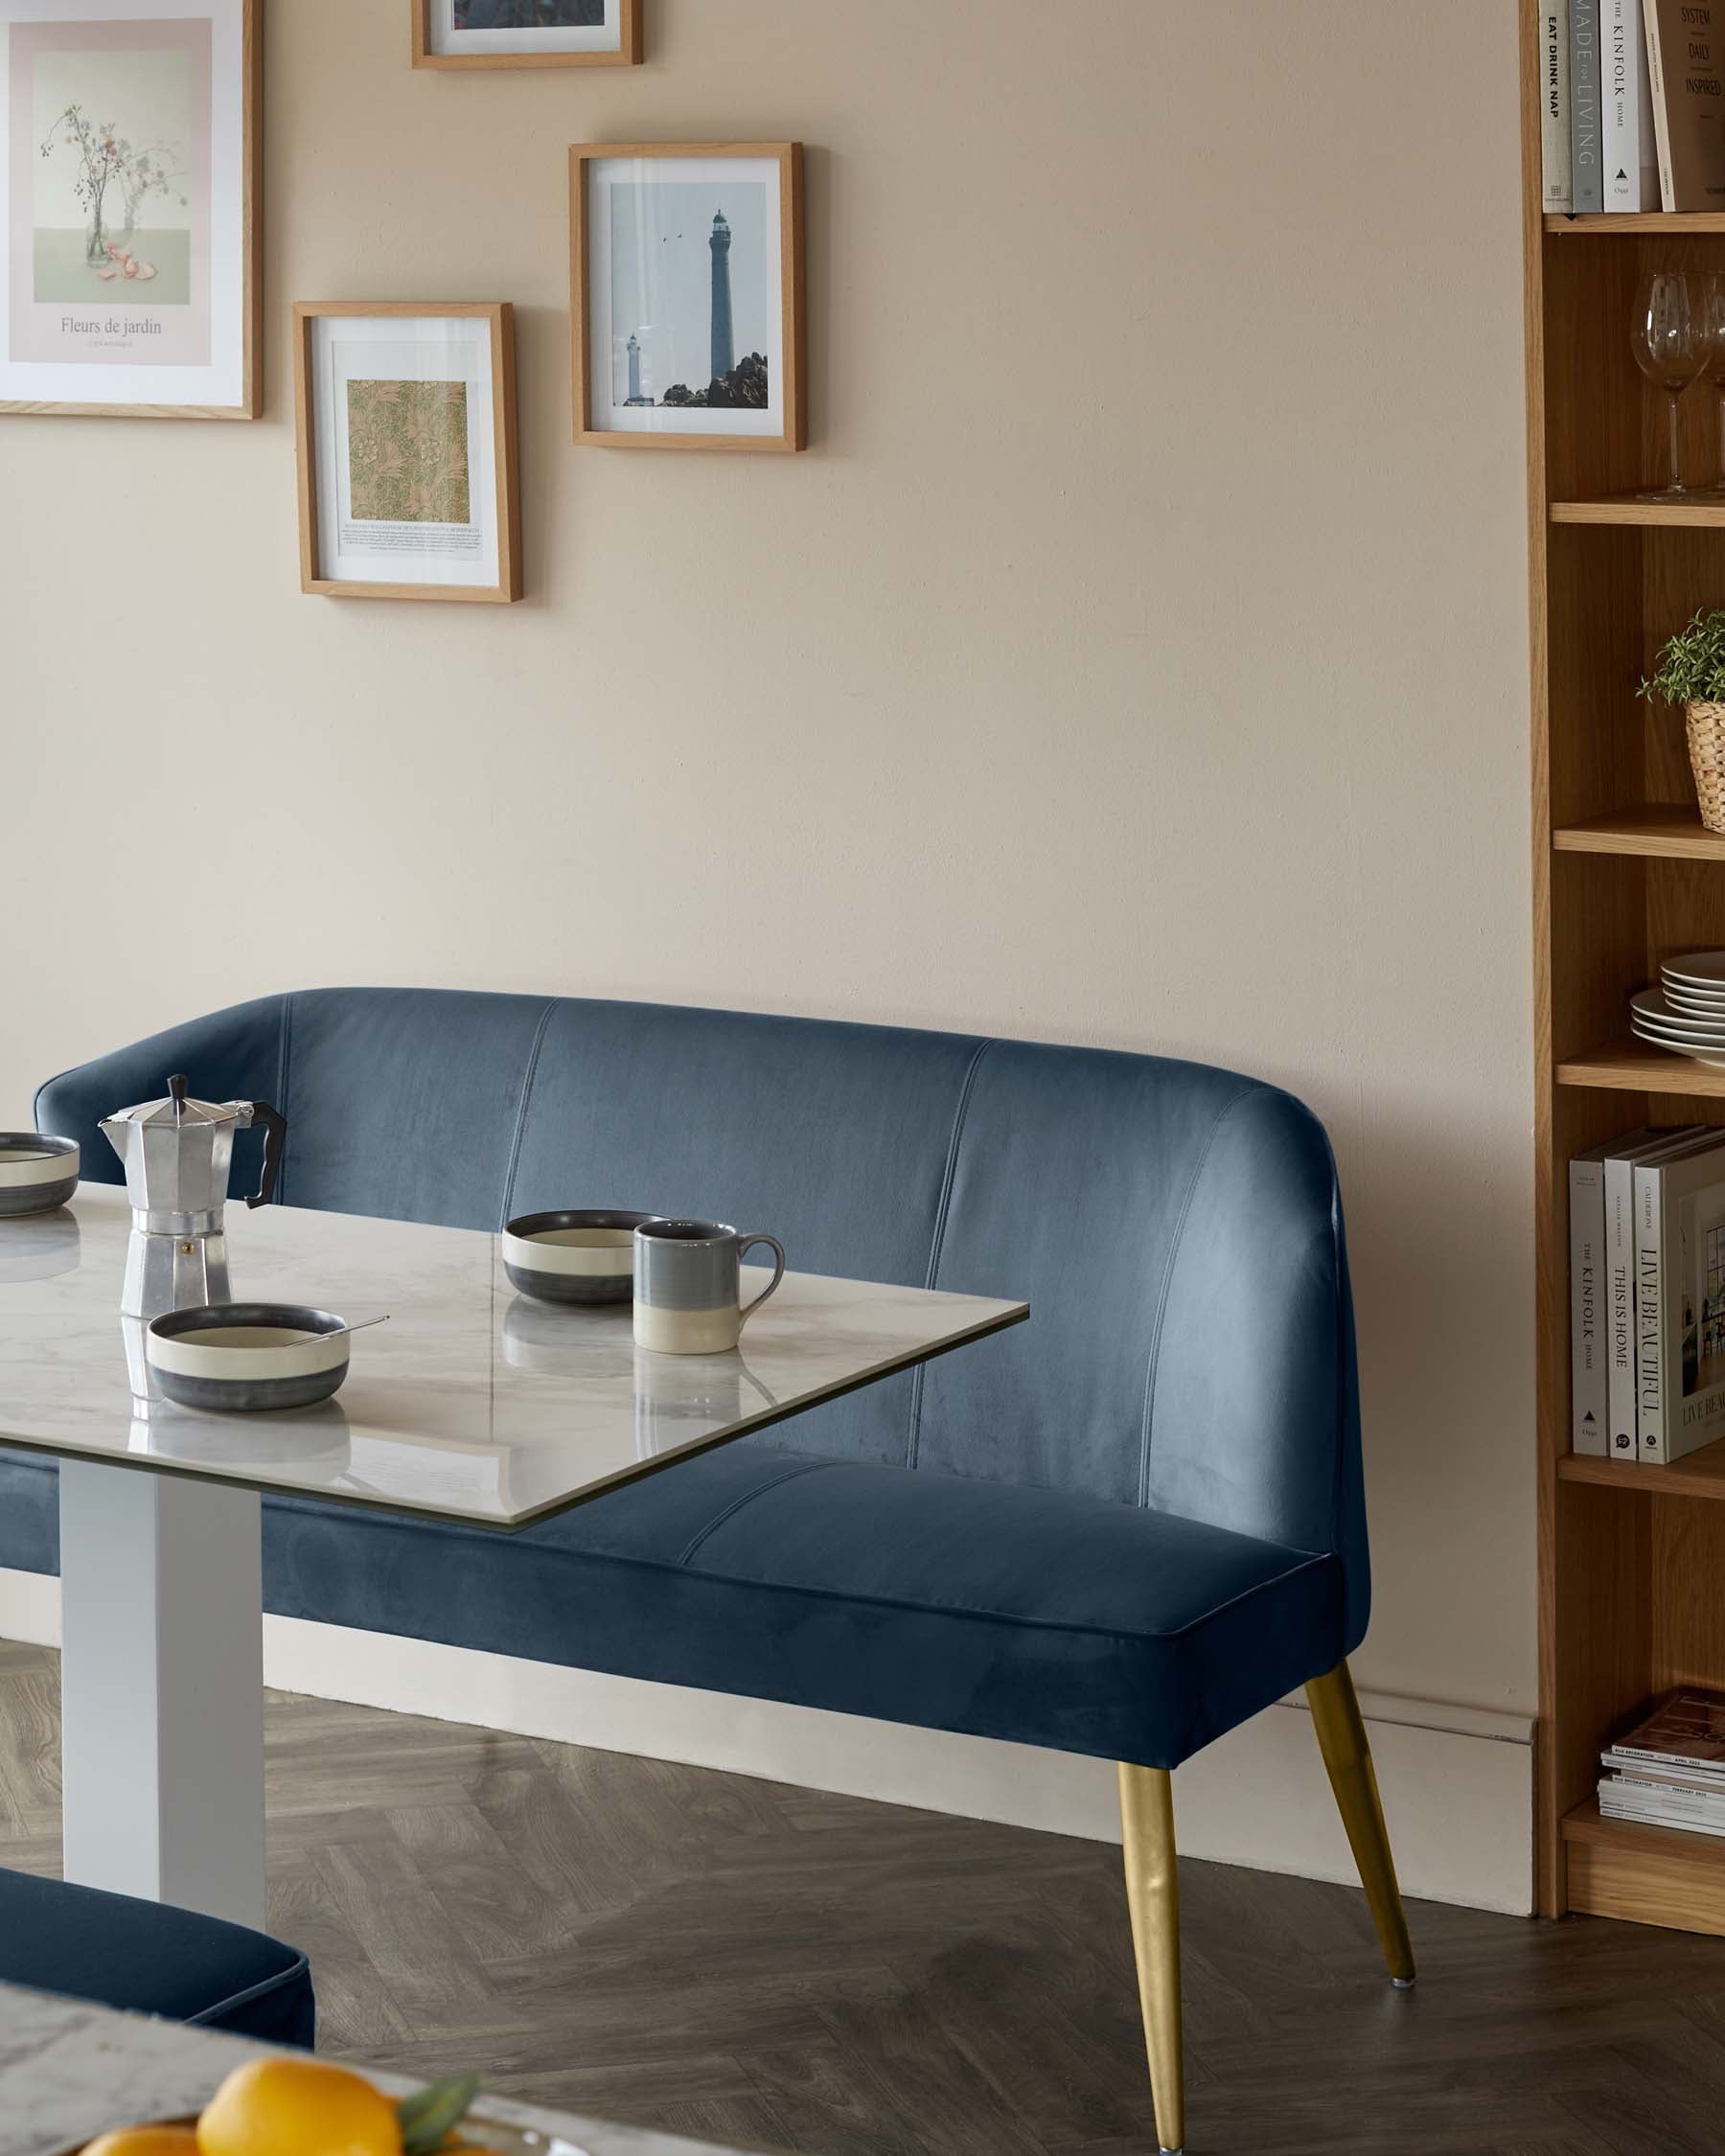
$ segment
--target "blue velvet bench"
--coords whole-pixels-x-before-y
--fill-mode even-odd
[[[310,2048],[314,2038],[314,1999],[307,1956],[264,1935],[198,1913],[0,1869],[0,1981],[284,2045]]]
[[[1175,1061],[1001,1040],[680,1008],[454,992],[337,989],[262,998],[179,1026],[48,1082],[36,1099],[39,1128],[81,1140],[86,1175],[120,1180],[97,1120],[187,1072],[200,1096],[271,1099],[288,1118],[280,1202],[494,1230],[511,1213],[575,1204],[676,1209],[773,1229],[799,1269],[1028,1299],[1028,1325],[597,1500],[512,1538],[279,1498],[264,1505],[264,1599],[279,1614],[1099,1755],[1119,1761],[1128,1891],[1161,2142],[1183,2141],[1176,1880],[1169,1769],[1301,1684],[1395,1980],[1414,1974],[1399,1897],[1346,1658],[1367,1630],[1369,1592],[1351,1305],[1336,1171],[1323,1130],[1294,1098],[1245,1076]],[[14,1454],[0,1460],[0,1565],[57,1568],[54,1467]],[[257,1169],[242,1140],[235,1187]]]

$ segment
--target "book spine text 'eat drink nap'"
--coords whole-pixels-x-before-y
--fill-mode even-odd
[[[1547,214],[1570,214],[1573,204],[1570,126],[1570,0],[1548,0],[1539,14],[1539,59],[1542,144],[1542,201]]]

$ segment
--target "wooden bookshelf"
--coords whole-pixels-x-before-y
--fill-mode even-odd
[[[1725,842],[1699,825],[1681,717],[1635,697],[1661,643],[1700,606],[1725,606],[1725,494],[1670,505],[1637,501],[1637,490],[1665,480],[1667,405],[1634,367],[1628,334],[1636,281],[1653,267],[1725,272],[1725,215],[1548,218],[1541,210],[1535,0],[1523,0],[1523,147],[1530,472],[1536,1194],[1537,1456],[1541,1724],[1537,1773],[1538,1906],[1549,1915],[1575,1910],[1725,1935],[1725,1841],[1601,1820],[1595,1800],[1601,1748],[1660,1691],[1685,1682],[1725,1689],[1725,1443],[1661,1469],[1570,1454],[1567,1160],[1634,1124],[1725,1120],[1725,1073],[1628,1038],[1629,999],[1675,951],[1725,948]],[[1716,401],[1701,387],[1681,407],[1687,480],[1709,489],[1720,471]]]
[[[1725,861],[1725,836],[1705,830],[1693,802],[1679,804],[1648,803],[1552,830],[1552,845],[1559,851]]]
[[[1579,217],[1548,214],[1543,220],[1544,232],[1554,237],[1599,237],[1651,234],[1665,239],[1674,234],[1692,236],[1725,235],[1725,213],[1686,213],[1671,215],[1658,213],[1592,215]]]
[[[1649,501],[1633,493],[1614,493],[1592,499],[1552,501],[1550,506],[1551,520],[1557,524],[1682,528],[1712,530],[1725,529],[1725,493],[1709,499],[1709,493],[1698,492],[1692,500]]]

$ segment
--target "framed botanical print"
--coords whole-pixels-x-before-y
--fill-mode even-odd
[[[614,447],[792,450],[805,447],[802,145],[790,144],[575,145],[570,150],[571,306],[575,440]]]
[[[0,0],[0,412],[242,419],[257,417],[262,401],[260,255],[263,0]]]
[[[642,9],[647,0],[410,0],[413,65],[437,68],[504,68],[635,64],[643,57]]]
[[[522,596],[513,310],[507,303],[296,303],[293,312],[302,590],[330,596],[508,603]]]

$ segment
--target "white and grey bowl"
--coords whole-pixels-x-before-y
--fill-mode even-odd
[[[80,1169],[80,1152],[77,1141],[39,1134],[0,1132],[0,1219],[45,1212],[64,1204],[76,1192]]]
[[[540,1301],[567,1305],[589,1305],[629,1301],[632,1295],[634,1229],[652,1214],[610,1209],[542,1211],[510,1220],[501,1237],[505,1272],[512,1285],[521,1294]]]
[[[146,1329],[146,1353],[151,1375],[163,1394],[177,1405],[226,1412],[274,1411],[310,1406],[334,1394],[348,1373],[350,1342],[346,1319],[311,1307],[276,1303],[237,1303],[193,1307],[158,1317]]]

